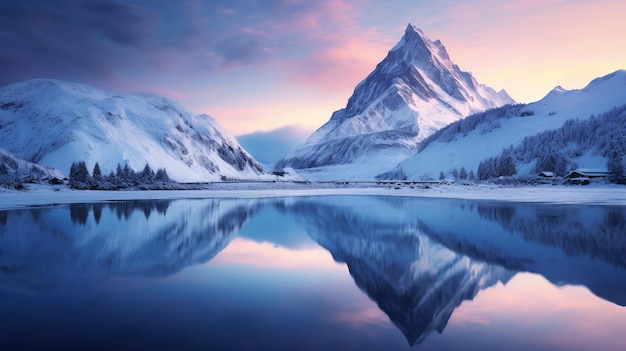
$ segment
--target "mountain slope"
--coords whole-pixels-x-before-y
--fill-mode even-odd
[[[254,178],[263,173],[262,167],[246,152],[240,147],[235,138],[221,128],[211,117],[204,115],[194,116],[175,102],[163,97],[148,95],[124,95],[114,94],[83,85],[63,81],[38,79],[19,83],[0,88],[0,146],[28,161],[57,168],[67,174],[73,161],[84,160],[90,168],[98,161],[104,172],[113,171],[118,163],[128,164],[136,170],[141,170],[147,162],[154,168],[166,168],[171,177],[178,181],[205,181],[218,179],[222,176],[236,178]]]
[[[441,171],[448,175],[455,169],[477,170],[479,163],[483,160],[497,155],[510,146],[516,147],[529,137],[545,131],[559,129],[569,120],[587,120],[594,114],[604,113],[618,106],[626,104],[626,70],[620,70],[596,79],[581,90],[566,90],[558,86],[539,101],[523,106],[506,107],[471,116],[447,126],[422,142],[419,153],[399,165],[391,174],[402,173],[411,179],[426,178],[436,178]],[[606,167],[606,158],[592,154],[594,150],[582,150],[577,161],[579,166],[589,168]],[[525,164],[517,172],[521,174],[529,173],[533,169],[533,164]]]
[[[31,182],[36,182],[49,181],[55,178],[59,180],[64,178],[63,174],[59,171],[52,168],[40,166],[36,164],[16,158],[13,154],[1,148],[0,149],[0,186],[10,187],[11,188],[19,186],[22,181]]]
[[[504,91],[497,92],[490,88],[477,82],[470,73],[462,71],[451,61],[441,41],[432,41],[417,28],[409,24],[402,39],[364,80],[356,87],[345,108],[334,112],[330,120],[310,136],[306,142],[284,159],[277,163],[276,168],[288,166],[297,169],[309,169],[322,172],[317,175],[323,177],[340,176],[332,173],[342,169],[345,176],[371,178],[383,167],[389,168],[412,155],[420,141],[442,127],[467,115],[514,102]]]

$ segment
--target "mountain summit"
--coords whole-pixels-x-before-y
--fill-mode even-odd
[[[419,29],[409,23],[401,40],[363,81],[357,85],[345,108],[334,112],[330,120],[310,136],[308,140],[292,153],[276,164],[276,168],[289,167],[308,170],[316,178],[370,178],[389,165],[396,164],[414,154],[418,143],[438,129],[467,115],[514,102],[504,90],[498,92],[477,82],[470,73],[462,71],[454,64],[440,41],[432,41]]]

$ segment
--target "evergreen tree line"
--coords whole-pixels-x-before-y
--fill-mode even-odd
[[[461,167],[461,169],[460,170],[454,169],[451,174],[453,179],[456,180],[465,180],[472,181],[472,182],[476,181],[476,176],[473,170],[472,170],[468,173],[465,167]],[[439,175],[439,180],[445,180],[446,178],[446,174],[442,171]]]
[[[142,171],[137,172],[127,164],[123,167],[118,163],[115,172],[111,171],[107,176],[103,174],[98,162],[95,163],[92,173],[90,174],[84,161],[80,161],[72,164],[70,170],[68,185],[74,189],[113,190],[130,188],[153,189],[163,189],[173,182],[169,177],[165,168],[160,168],[155,172],[147,163]]]
[[[512,149],[507,149],[508,151],[499,156],[489,158],[480,162],[476,173],[479,180],[487,180],[493,178],[513,176],[518,173],[513,158],[510,153]]]
[[[460,170],[454,169],[451,174],[451,175],[454,180],[465,180],[473,182],[480,180],[482,181],[500,177],[509,177],[518,173],[512,156],[511,155],[513,149],[511,148],[506,149],[503,155],[489,158],[480,162],[476,173],[471,169],[468,173],[464,166]],[[446,179],[446,174],[442,171],[439,175],[439,180],[443,180]]]
[[[607,158],[607,169],[611,174],[610,180],[614,182],[624,182],[624,168],[623,157],[626,151],[626,104],[597,116],[593,115],[585,120],[567,120],[561,128],[542,132],[533,136],[525,137],[518,147],[505,149],[496,159],[510,155],[513,161],[521,163],[528,163],[535,162],[534,172],[548,171],[552,172],[557,176],[565,176],[568,171],[579,167],[572,159],[582,156],[586,152],[590,151]],[[493,168],[494,160],[488,159],[481,162],[484,170]],[[482,180],[481,175],[500,176],[491,172],[480,172],[481,167],[479,165],[478,177]]]

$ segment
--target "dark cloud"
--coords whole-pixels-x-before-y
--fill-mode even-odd
[[[226,38],[220,42],[215,47],[215,53],[221,57],[223,61],[219,64],[221,68],[226,69],[242,65],[247,65],[261,62],[268,56],[269,50],[264,44],[263,38],[259,35],[247,34],[243,33],[239,35]]]
[[[80,9],[83,16],[81,22],[85,28],[90,28],[95,32],[101,34],[105,38],[116,44],[137,48],[146,48],[154,43],[154,31],[152,30],[159,16],[151,10],[137,5],[105,0],[101,1],[96,0],[83,3]]]
[[[344,0],[326,0],[315,2],[300,0],[189,0],[179,1],[157,0],[2,0],[0,7],[0,85],[33,78],[60,78],[117,89],[151,85],[179,80],[197,81],[245,66],[261,65],[272,61],[271,69],[287,67],[286,61],[298,59],[308,67],[317,47],[330,44],[324,35],[312,36],[316,30],[327,30],[329,22],[340,22],[333,7]],[[287,74],[282,70],[276,70],[277,74]]]
[[[5,84],[20,80],[38,77],[50,77],[80,80],[106,80],[109,74],[117,68],[136,61],[138,57],[143,56],[140,51],[149,49],[156,41],[152,28],[158,17],[154,12],[141,6],[114,1],[91,0],[87,1],[76,1],[62,0],[53,2],[36,0],[28,1],[3,1],[0,5],[0,61],[10,63],[0,66],[0,84]]]

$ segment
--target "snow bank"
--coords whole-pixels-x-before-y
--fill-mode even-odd
[[[142,191],[75,191],[63,186],[59,187],[44,185],[29,186],[29,191],[19,191],[0,189],[0,209],[8,209],[28,206],[127,200],[212,198],[257,198],[309,196],[350,195],[402,196],[413,197],[444,198],[545,203],[615,205],[626,206],[626,186],[606,184],[594,184],[587,186],[555,186],[549,185],[514,187],[508,187],[493,185],[441,185],[428,187],[415,185],[378,185],[374,183],[341,183],[250,182],[252,183],[214,183],[206,185],[206,189],[200,190]]]

